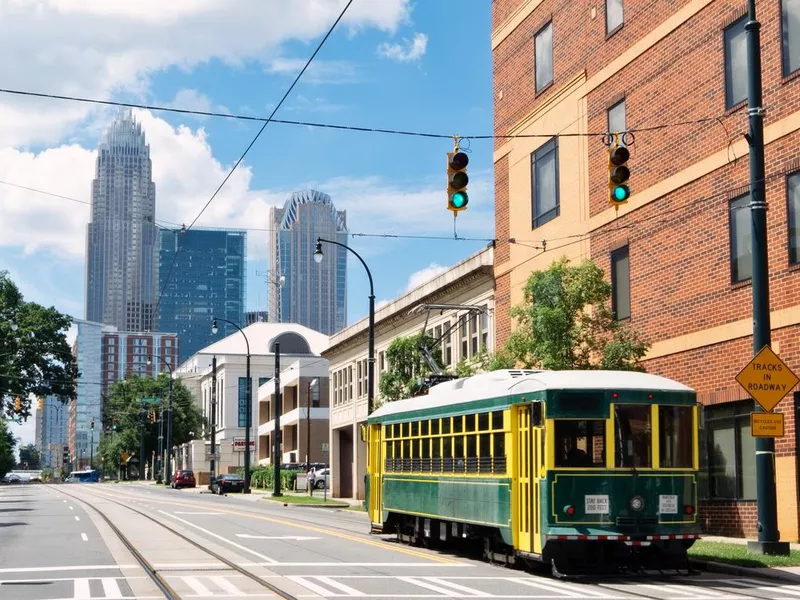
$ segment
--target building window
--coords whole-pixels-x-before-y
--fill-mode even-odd
[[[606,0],[606,32],[609,34],[614,31],[623,24],[623,0]]]
[[[462,317],[461,316],[459,329],[460,333],[461,349],[461,353],[460,358],[465,359],[469,357],[468,327],[468,316],[466,315]]]
[[[747,21],[746,15],[726,28],[724,32],[724,57],[726,109],[733,107],[747,99],[747,62],[745,25]]]
[[[731,281],[735,283],[748,280],[752,277],[752,255],[751,224],[749,204],[750,198],[749,194],[730,201],[730,239],[731,261]]]
[[[800,171],[790,175],[787,179],[788,222],[789,228],[789,259],[791,264],[796,264],[800,263],[800,224],[798,224],[798,217],[800,217]]]
[[[608,132],[626,132],[626,108],[625,99],[622,99],[608,109],[607,114]],[[621,135],[619,141],[622,146],[623,144],[622,137]]]
[[[738,402],[713,405],[704,407],[704,427],[702,435],[706,457],[704,470],[707,481],[707,489],[702,491],[706,497],[730,500],[751,500],[756,498],[755,440],[750,433],[750,413],[753,409],[753,404],[750,400]]]
[[[443,348],[443,361],[445,366],[449,366],[453,364],[452,347],[452,337],[451,323],[448,319],[443,326],[443,340],[442,344]]]
[[[630,302],[630,278],[629,247],[626,246],[611,253],[611,273],[612,295],[612,310],[615,319],[620,320],[627,319],[631,317]]]
[[[782,0],[781,4],[782,16],[782,44],[783,66],[783,75],[788,76],[796,71],[800,68],[800,0]]]
[[[533,228],[541,226],[558,216],[560,208],[558,178],[558,149],[557,138],[554,138],[543,145],[531,155],[532,199]]]
[[[535,35],[535,89],[538,93],[553,81],[553,46],[552,23],[550,22]]]
[[[247,377],[238,377],[238,427],[246,427],[247,425],[246,419],[247,419]]]
[[[489,317],[488,306],[484,305],[483,307],[483,311],[481,315],[481,343],[484,349],[488,349],[489,322]]]

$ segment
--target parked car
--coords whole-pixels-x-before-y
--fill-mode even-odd
[[[19,483],[23,483],[22,479],[19,475],[12,473],[8,473],[3,477],[2,482],[5,483],[12,483],[10,484]]]
[[[327,488],[330,489],[330,468],[326,468],[322,469],[315,469],[315,489],[323,489]]]
[[[239,474],[223,474],[217,476],[209,486],[209,488],[212,492],[220,495],[232,492],[243,492],[244,486],[244,480]]]
[[[190,470],[182,470],[177,472],[170,485],[172,488],[177,489],[184,487],[192,488],[196,487],[196,482],[194,473]]]

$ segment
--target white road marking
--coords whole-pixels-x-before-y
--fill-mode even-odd
[[[74,517],[76,521],[80,521],[80,517],[78,516],[76,516]]]
[[[283,540],[294,540],[299,541],[316,540],[323,539],[319,537],[303,536],[294,536],[290,535],[284,536],[269,536],[261,535],[241,534],[237,534],[236,533],[237,537],[249,539],[260,539]]]
[[[214,576],[209,578],[219,587],[225,591],[229,594],[237,597],[246,596],[246,594],[240,590],[230,581],[226,578],[222,576]]]
[[[81,537],[83,541],[88,541],[88,537],[86,533],[81,533]]]
[[[85,570],[89,571],[96,570],[119,570],[126,569],[141,568],[139,564],[118,565],[81,565],[44,567],[27,567],[5,568],[0,568],[0,573],[21,573],[47,571],[64,571]]]
[[[74,510],[74,507],[73,506],[69,506],[70,511],[71,510]]]
[[[437,577],[428,577],[426,580],[447,588],[451,588],[473,597],[492,597],[492,594],[471,588]]]
[[[74,581],[74,587],[73,598],[82,600],[91,598],[90,585],[88,578],[76,578]]]
[[[349,596],[365,596],[365,594],[356,589],[339,582],[338,582],[331,578],[326,576],[316,576],[315,579],[328,586],[332,588],[337,589],[345,593]]]
[[[316,584],[311,581],[309,581],[310,577],[298,576],[288,576],[287,578],[296,583],[323,597],[328,597],[338,595],[323,587]]]
[[[122,595],[121,590],[115,578],[103,577],[105,578],[101,578],[104,596],[105,599],[122,599],[126,597]]]
[[[216,512],[196,511],[174,511],[174,514],[193,515],[221,515],[225,513]]]
[[[244,546],[238,544],[219,535],[186,520],[161,510],[157,511],[166,516],[177,520],[185,524],[195,528],[211,536],[259,558],[272,564],[278,563],[277,561]]]
[[[404,563],[382,562],[329,562],[322,561],[318,562],[282,562],[260,563],[241,563],[240,566],[246,567],[263,566],[286,567],[295,567],[299,566],[308,567],[351,567],[355,566],[370,567],[392,567],[453,568],[461,568],[472,567],[473,565],[465,563],[458,563],[454,564],[444,563]]]
[[[211,590],[203,585],[196,577],[183,576],[181,578],[186,584],[190,586],[195,593],[200,596],[212,596]]]
[[[461,592],[434,584],[416,577],[398,577],[397,579],[406,583],[430,590],[447,597],[459,597],[463,595]]]

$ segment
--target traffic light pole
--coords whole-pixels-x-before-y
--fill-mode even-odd
[[[216,414],[217,410],[216,406],[217,380],[217,360],[215,354],[212,359],[212,381],[211,398],[210,449],[211,453],[210,464],[210,483],[212,483],[215,477],[216,461]]]
[[[278,497],[282,496],[281,489],[281,451],[281,430],[280,423],[281,409],[280,370],[280,342],[274,343],[275,361],[275,396],[274,423],[273,436],[274,440],[273,457],[273,471],[274,475],[273,496]]]
[[[749,21],[745,24],[747,48],[748,74],[748,101],[749,133],[746,137],[749,144],[750,196],[753,272],[752,279],[753,327],[753,347],[754,355],[771,343],[771,331],[769,301],[769,278],[767,245],[767,229],[765,187],[765,167],[763,125],[760,37],[760,24],[756,18],[755,0],[748,0]],[[748,541],[748,551],[759,554],[789,555],[789,542],[781,542],[777,521],[777,505],[774,463],[774,438],[757,437],[755,441],[756,461],[758,518],[757,529],[759,541]],[[757,412],[763,409],[756,403]]]
[[[145,460],[144,447],[144,434],[146,419],[146,412],[143,405],[140,408],[141,423],[140,421],[140,445],[139,468],[139,479],[144,481],[144,464]]]

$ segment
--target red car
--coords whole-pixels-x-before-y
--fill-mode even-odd
[[[193,471],[189,470],[183,470],[177,472],[171,484],[171,488],[178,489],[184,487],[188,487],[192,488],[196,487],[196,482],[195,477]]]

